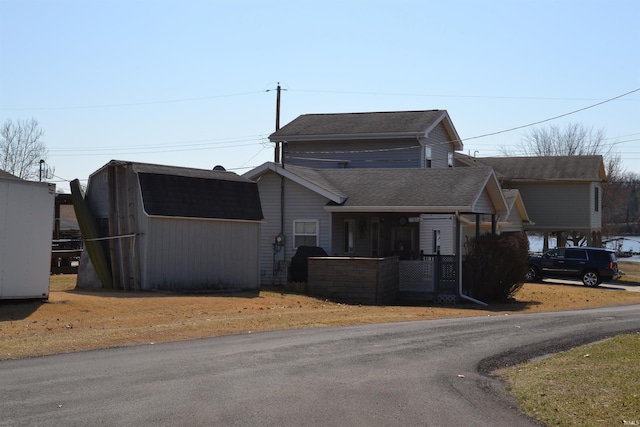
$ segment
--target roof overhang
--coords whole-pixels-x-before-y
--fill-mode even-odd
[[[300,185],[328,199],[332,202],[340,204],[344,203],[347,198],[339,194],[330,191],[301,177],[277,164],[271,162],[267,162],[241,175],[244,177],[252,180],[257,181],[263,176],[269,173],[275,173]]]

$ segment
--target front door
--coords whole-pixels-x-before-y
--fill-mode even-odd
[[[394,227],[392,231],[393,231],[393,235],[392,239],[393,243],[393,249],[394,255],[400,256],[400,259],[412,259],[413,257],[415,245],[414,238],[413,227]]]

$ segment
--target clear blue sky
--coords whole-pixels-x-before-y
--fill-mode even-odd
[[[500,155],[499,148],[519,145],[526,128],[483,138],[477,137],[558,116],[640,88],[640,0],[499,0],[440,1],[418,0],[286,1],[48,0],[0,0],[0,121],[34,118],[41,124],[58,185],[69,193],[68,179],[83,180],[111,159],[138,161],[210,169],[217,165],[242,173],[273,158],[273,148],[266,138],[275,128],[275,84],[282,83],[281,126],[306,113],[447,109],[464,143],[464,152],[485,156]],[[640,91],[619,99],[545,124],[564,125],[567,121],[603,129],[622,157],[627,170],[640,173]]]

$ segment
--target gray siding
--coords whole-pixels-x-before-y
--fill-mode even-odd
[[[591,183],[561,183],[557,182],[541,183],[527,183],[509,182],[508,187],[520,190],[521,196],[530,218],[534,225],[526,226],[527,230],[536,231],[548,231],[571,230],[575,231],[586,230],[591,230],[594,206],[593,197],[593,187]]]
[[[353,168],[421,168],[426,166],[423,147],[427,146],[431,147],[432,155],[431,167],[436,168],[448,167],[448,155],[454,151],[443,124],[439,123],[427,136],[419,140],[413,139],[353,141],[325,141],[289,142],[286,147],[285,164],[315,168],[338,168],[342,167]]]
[[[258,242],[260,230],[260,223],[211,220],[202,220],[153,217],[148,220],[147,232],[139,238],[139,242],[143,247],[142,288],[146,290],[154,289],[169,290],[240,290],[257,289],[259,285],[258,274]]]
[[[455,216],[452,214],[447,215],[427,214],[421,215],[420,230],[420,249],[426,254],[432,254],[434,246],[434,230],[440,230],[440,253],[443,255],[455,255]]]
[[[108,187],[106,167],[92,174],[88,183],[86,196],[93,214],[99,218],[106,218],[109,216],[108,197],[107,189]]]
[[[275,237],[280,234],[280,177],[276,174],[271,173],[262,176],[258,182],[259,191],[264,218],[259,245],[260,257],[260,281],[264,284],[271,284],[273,279],[273,269],[278,267],[278,262],[284,259],[284,248],[274,256],[274,247]],[[285,284],[285,276],[279,284]]]
[[[430,146],[432,150],[432,168],[443,168],[448,167],[448,154],[454,152],[453,147],[450,141],[443,124],[440,123],[429,133],[428,138],[422,139],[421,144]],[[422,168],[424,165],[424,159],[421,160],[423,161]]]
[[[475,211],[478,213],[491,214],[496,213],[492,203],[488,192],[484,190],[478,199],[475,205]]]
[[[280,266],[280,261],[289,262],[295,253],[293,233],[293,220],[318,220],[319,226],[319,244],[327,253],[331,253],[330,243],[331,223],[331,215],[323,209],[329,200],[289,180],[285,180],[285,213],[283,231],[285,238],[285,246],[275,255],[275,266],[273,246],[274,239],[280,232],[280,191],[281,181],[280,176],[274,173],[269,173],[262,176],[258,181],[258,185],[263,212],[265,219],[262,229],[259,246],[260,250],[260,280],[262,284],[286,284],[286,271],[277,271]]]
[[[315,168],[337,168],[341,167],[356,168],[415,168],[422,167],[422,150],[417,139],[409,139],[405,140],[382,140],[360,141],[323,141],[287,143],[287,152],[285,160],[285,164]]]

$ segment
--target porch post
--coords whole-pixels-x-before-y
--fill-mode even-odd
[[[480,214],[476,214],[476,223],[475,232],[475,236],[477,239],[480,235]]]
[[[497,226],[496,215],[495,213],[491,215],[492,221],[492,235],[494,235],[494,237],[497,233]]]

